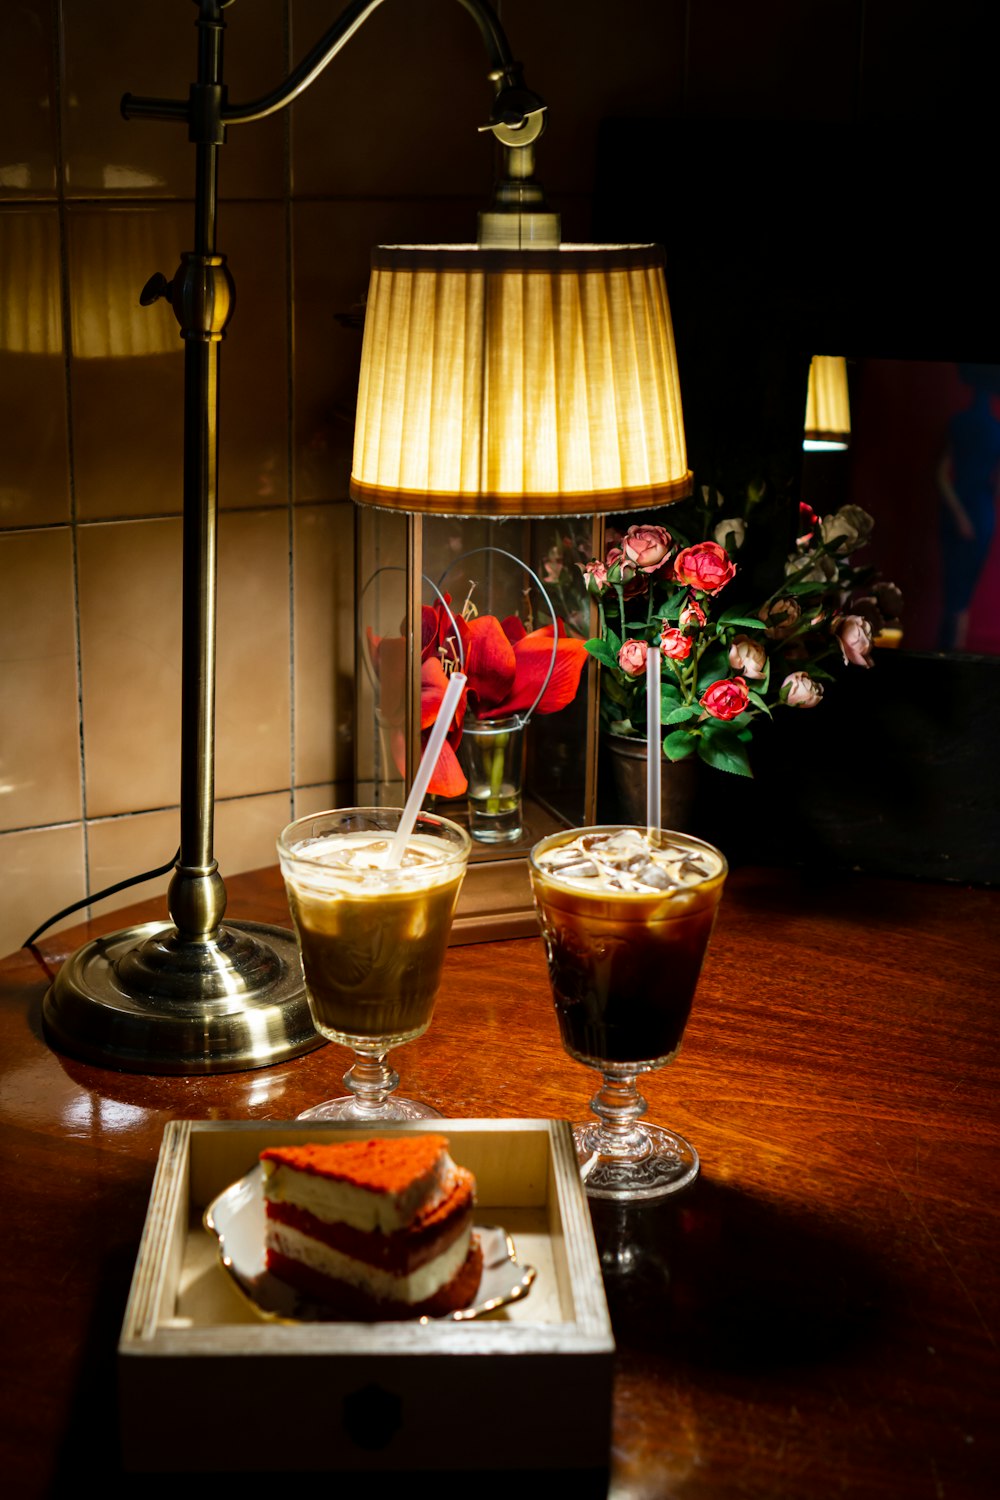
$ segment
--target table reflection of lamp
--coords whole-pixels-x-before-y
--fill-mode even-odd
[[[533,176],[533,143],[542,130],[544,104],[525,87],[500,24],[485,0],[459,0],[476,22],[488,52],[495,98],[488,128],[505,147],[505,170],[491,209],[480,217],[481,248],[377,251],[363,355],[353,494],[357,500],[414,511],[552,514],[647,506],[678,498],[690,488],[662,263],[648,247],[559,249],[558,219],[548,212]],[[224,922],[225,888],[213,855],[218,349],[232,310],[233,282],[215,243],[217,153],[229,126],[262,118],[292,103],[376,8],[380,0],[354,0],[279,88],[247,106],[229,105],[222,79],[223,0],[199,0],[199,76],[187,101],[125,98],[125,115],[186,122],[196,147],[195,244],[171,282],[159,274],[147,283],[142,300],[169,299],[185,340],[184,582],[182,670],[181,851],[168,893],[169,923],[128,930],[90,944],[66,961],[45,1001],[48,1034],[68,1051],[135,1071],[192,1073],[262,1066],[318,1045],[308,1019],[295,940],[282,929]]]
[[[809,371],[803,449],[807,451],[836,451],[846,449],[849,444],[851,425],[846,360],[843,356],[829,356],[817,355],[812,358]]]

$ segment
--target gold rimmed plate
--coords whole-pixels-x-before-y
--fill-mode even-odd
[[[228,1187],[204,1210],[203,1226],[216,1238],[220,1262],[239,1292],[262,1319],[288,1323],[331,1321],[331,1312],[319,1303],[311,1301],[267,1271],[265,1252],[265,1208],[262,1167],[258,1164],[245,1176]],[[501,1226],[475,1226],[482,1251],[483,1267],[479,1288],[470,1306],[433,1321],[466,1321],[486,1315],[527,1296],[536,1275],[534,1267],[519,1265],[513,1240]]]

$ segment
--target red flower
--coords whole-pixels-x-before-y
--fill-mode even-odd
[[[724,548],[712,541],[705,541],[680,551],[673,561],[673,576],[676,582],[712,595],[719,593],[733,578],[736,570]]]
[[[563,709],[574,698],[587,654],[583,641],[568,636],[561,622],[527,633],[518,617],[509,617],[501,622],[491,615],[481,615],[469,622],[466,667],[469,680],[468,692],[475,712],[481,718],[500,718],[532,708],[552,663],[553,639],[558,637],[552,674],[534,711],[545,715]]]
[[[376,637],[369,629],[368,636],[369,649],[379,683],[379,708],[382,721],[388,730],[389,746],[397,771],[406,775],[405,696],[406,641],[401,637]],[[442,703],[448,678],[436,649],[437,635],[428,636],[430,609],[425,607],[423,614],[424,629],[421,670],[421,745],[425,748]],[[455,753],[461,736],[467,696],[467,691],[461,697],[428,788],[430,794],[452,797],[460,795],[467,789],[467,780]],[[446,612],[438,605],[441,616],[449,631],[454,632]]]
[[[737,677],[719,680],[709,686],[699,701],[709,715],[723,721],[733,720],[746,709],[749,703],[749,693],[744,677]]]
[[[662,653],[666,658],[674,660],[684,660],[689,656],[692,648],[692,641],[681,629],[664,625],[661,633],[660,648]]]
[[[468,782],[455,753],[461,740],[464,715],[469,706],[482,718],[500,718],[531,709],[549,671],[555,628],[549,625],[529,634],[516,616],[500,621],[488,614],[467,621],[438,603],[422,608],[421,669],[421,738],[424,748],[441,706],[449,678],[441,659],[458,666],[462,658],[469,683],[461,698],[428,788],[428,793],[452,798],[466,791]],[[380,717],[388,729],[390,749],[397,769],[404,775],[406,762],[405,705],[406,642],[402,637],[376,637],[368,630],[369,651],[379,682]],[[574,698],[587,654],[583,641],[568,637],[560,622],[554,667],[535,712],[552,713],[566,706]]]

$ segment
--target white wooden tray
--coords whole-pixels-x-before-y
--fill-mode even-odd
[[[613,1343],[596,1248],[567,1123],[541,1120],[449,1120],[381,1127],[378,1134],[438,1131],[449,1138],[452,1157],[477,1175],[477,1221],[501,1223],[515,1241],[518,1258],[538,1270],[529,1296],[481,1320],[466,1322],[290,1325],[260,1321],[219,1264],[215,1238],[202,1227],[203,1210],[220,1192],[251,1169],[266,1146],[373,1133],[371,1127],[311,1122],[173,1122],[166,1127],[119,1345],[120,1409],[125,1467],[150,1471],[460,1470],[600,1467],[607,1463]]]

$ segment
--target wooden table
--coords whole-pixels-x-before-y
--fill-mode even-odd
[[[593,1209],[618,1347],[610,1494],[617,1500],[855,1497],[960,1500],[998,1493],[998,1079],[1000,892],[859,878],[820,884],[796,871],[740,869],[731,877],[680,1060],[648,1081],[650,1117],[677,1127],[699,1147],[704,1170],[696,1188],[659,1207]],[[52,1054],[40,1033],[40,1003],[52,968],[85,937],[158,913],[152,905],[81,927],[0,964],[0,1192],[6,1245],[0,1268],[0,1357],[4,1386],[0,1432],[0,1487],[8,1497],[76,1493],[90,1479],[105,1493],[161,1491],[118,1473],[114,1352],[164,1122],[174,1117],[284,1119],[335,1091],[347,1057],[331,1047],[268,1071],[175,1080],[115,1074]],[[396,1055],[405,1091],[455,1115],[581,1116],[592,1080],[560,1051],[537,940],[452,949],[431,1032]],[[287,923],[287,908],[274,870],[230,881],[230,915]],[[183,1442],[184,1422],[210,1420],[210,1413],[187,1411],[182,1390],[168,1419]],[[455,1492],[493,1494],[490,1477]],[[504,1480],[495,1493],[533,1494]]]

